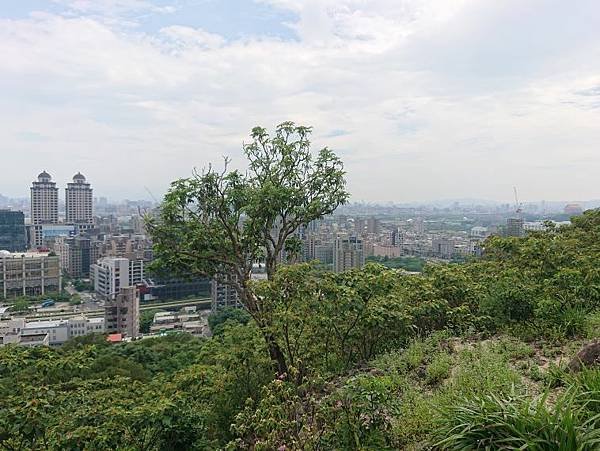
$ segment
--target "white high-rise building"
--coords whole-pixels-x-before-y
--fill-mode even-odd
[[[52,181],[52,177],[45,170],[38,175],[38,182],[34,181],[31,188],[31,218],[32,228],[31,245],[40,247],[43,243],[42,224],[58,224],[58,189],[55,182]]]
[[[66,222],[76,224],[93,224],[93,191],[90,185],[79,171],[73,178],[73,182],[68,184],[65,190],[66,210]]]
[[[97,264],[91,265],[91,277],[94,282],[94,291],[106,299],[115,299],[121,288],[127,288],[141,283],[144,276],[144,264],[143,260],[130,260],[126,258],[105,257],[98,260]]]

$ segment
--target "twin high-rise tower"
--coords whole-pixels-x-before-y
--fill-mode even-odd
[[[65,218],[67,223],[82,224],[93,224],[93,215],[92,211],[93,199],[92,195],[93,191],[90,185],[79,171],[73,178],[73,182],[67,184],[66,192],[66,216]]]
[[[33,182],[31,189],[31,245],[36,246],[43,246],[44,225],[58,224],[58,189],[50,174],[44,171],[38,175],[38,180]],[[66,223],[76,225],[79,230],[90,229],[93,225],[92,196],[93,190],[82,174],[78,172],[73,178],[73,183],[68,183],[65,191],[66,207],[66,213],[65,217]]]
[[[51,176],[45,170],[38,175],[38,182],[34,181],[31,188],[31,221],[33,225],[46,224],[54,224],[58,223],[58,189],[55,182],[53,182]]]

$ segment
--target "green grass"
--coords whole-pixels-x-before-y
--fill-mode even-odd
[[[451,356],[445,353],[439,353],[434,355],[432,359],[430,364],[426,367],[426,382],[429,384],[436,384],[447,378],[449,376],[451,368],[452,368],[453,360]]]
[[[598,313],[589,314],[586,318],[583,325],[583,334],[586,338],[591,339],[600,338],[600,312],[596,312]]]
[[[575,405],[572,397],[565,396],[559,400],[553,408],[546,406],[547,394],[538,400],[532,400],[523,395],[501,396],[491,394],[473,397],[461,403],[447,406],[443,409],[440,422],[434,433],[437,440],[433,446],[437,449],[456,450],[497,449],[539,451],[590,451],[600,449],[600,429],[595,428],[600,416],[588,417],[584,409]]]

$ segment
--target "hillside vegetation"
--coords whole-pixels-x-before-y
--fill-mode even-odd
[[[567,365],[583,345],[600,336],[600,211],[588,211],[569,226],[532,234],[525,238],[490,238],[485,244],[485,257],[465,264],[427,265],[420,276],[370,263],[362,269],[339,274],[321,273],[309,264],[281,266],[273,278],[252,287],[261,301],[262,329],[245,315],[221,315],[214,338],[202,340],[180,335],[112,346],[96,336],[75,340],[60,349],[0,347],[0,449],[156,450],[207,449],[310,450],[452,449],[596,450],[600,448],[600,368],[592,366],[571,372]],[[273,364],[264,337],[265,331],[285,356],[288,372],[282,375]]]

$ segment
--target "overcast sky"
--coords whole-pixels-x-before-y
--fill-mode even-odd
[[[242,165],[241,144],[255,124],[270,128],[286,119],[314,127],[313,146],[330,146],[344,159],[353,200],[396,202],[465,197],[509,200],[516,184],[523,200],[580,200],[600,197],[600,1],[594,0],[74,0],[22,0],[0,2],[0,194],[26,197],[30,183],[43,168],[52,174],[62,188],[77,171],[84,173],[95,188],[95,195],[113,198],[149,198],[144,186],[160,197],[171,181],[230,154],[236,165]]]

